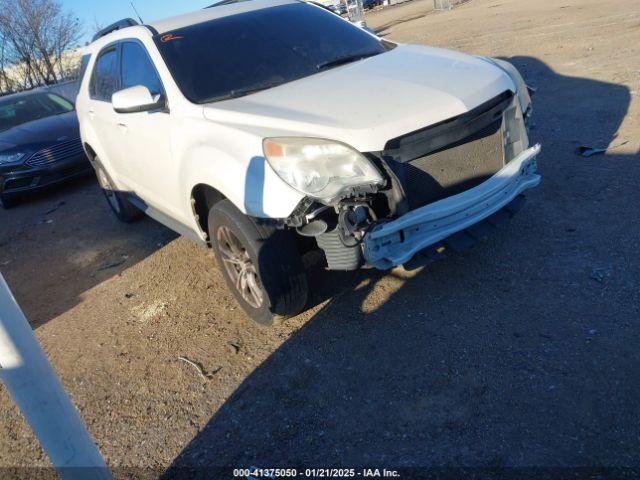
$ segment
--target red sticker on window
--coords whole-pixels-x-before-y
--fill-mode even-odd
[[[183,39],[183,37],[172,34],[166,34],[161,37],[161,41],[162,43],[166,43],[170,41]]]

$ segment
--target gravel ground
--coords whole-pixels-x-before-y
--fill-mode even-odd
[[[476,54],[510,57],[537,90],[534,138],[545,146],[540,166],[544,181],[508,228],[469,251],[415,272],[338,274],[313,269],[310,310],[282,326],[270,329],[253,325],[237,307],[209,253],[147,218],[130,226],[116,223],[93,180],[81,180],[0,214],[0,267],[105,457],[111,466],[164,469],[173,466],[308,466],[639,467],[638,443],[640,439],[640,288],[640,193],[640,6],[636,0],[474,0],[450,12],[430,12],[429,0],[417,0],[368,15],[368,24],[390,40],[441,46]],[[0,466],[47,466],[48,461],[4,389],[0,386]],[[573,153],[579,145],[614,146],[607,154],[584,158]],[[212,377],[206,381],[181,356],[200,364]]]

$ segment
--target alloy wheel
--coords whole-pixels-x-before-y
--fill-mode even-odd
[[[222,226],[218,228],[216,236],[220,255],[225,269],[235,287],[245,301],[254,308],[260,308],[264,301],[264,294],[256,267],[246,249],[236,235],[227,226]]]

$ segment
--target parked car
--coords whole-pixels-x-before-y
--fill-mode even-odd
[[[363,0],[363,8],[366,10],[375,8],[377,6],[382,4],[382,0]]]
[[[525,82],[515,68],[506,62],[423,46],[401,45],[385,41],[314,5],[290,0],[256,0],[219,6],[164,21],[116,30],[96,40],[77,101],[83,143],[111,207],[120,220],[131,221],[143,212],[201,244],[210,246],[232,293],[252,318],[264,324],[300,313],[305,306],[308,288],[301,255],[310,250],[322,250],[330,270],[353,270],[368,266],[387,270],[400,264],[412,268],[451,248],[463,248],[512,215],[521,204],[521,193],[541,182],[535,167],[540,145],[530,147],[525,122],[532,109]],[[362,87],[363,83],[377,85],[378,93]]]
[[[80,137],[78,121],[73,104],[68,100],[52,92],[39,90],[6,96],[0,98],[0,201],[5,208],[15,204],[21,194],[45,187],[91,171],[91,166],[84,152]]]
[[[309,2],[312,3],[316,3],[328,9],[334,13],[338,15],[342,15],[347,13],[347,8],[345,2],[341,0],[321,0],[317,2]]]
[[[336,7],[333,12],[336,13],[340,15],[344,15],[347,13],[347,9],[346,0],[338,0]]]

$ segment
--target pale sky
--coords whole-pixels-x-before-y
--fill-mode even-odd
[[[109,0],[105,1],[85,0],[61,0],[63,7],[83,21],[84,25],[83,42],[90,39],[94,34],[96,21],[104,27],[118,20],[130,17],[138,20],[128,0]],[[134,0],[134,4],[145,22],[161,19],[203,8],[215,2],[215,0],[180,0],[176,1],[160,0]]]

